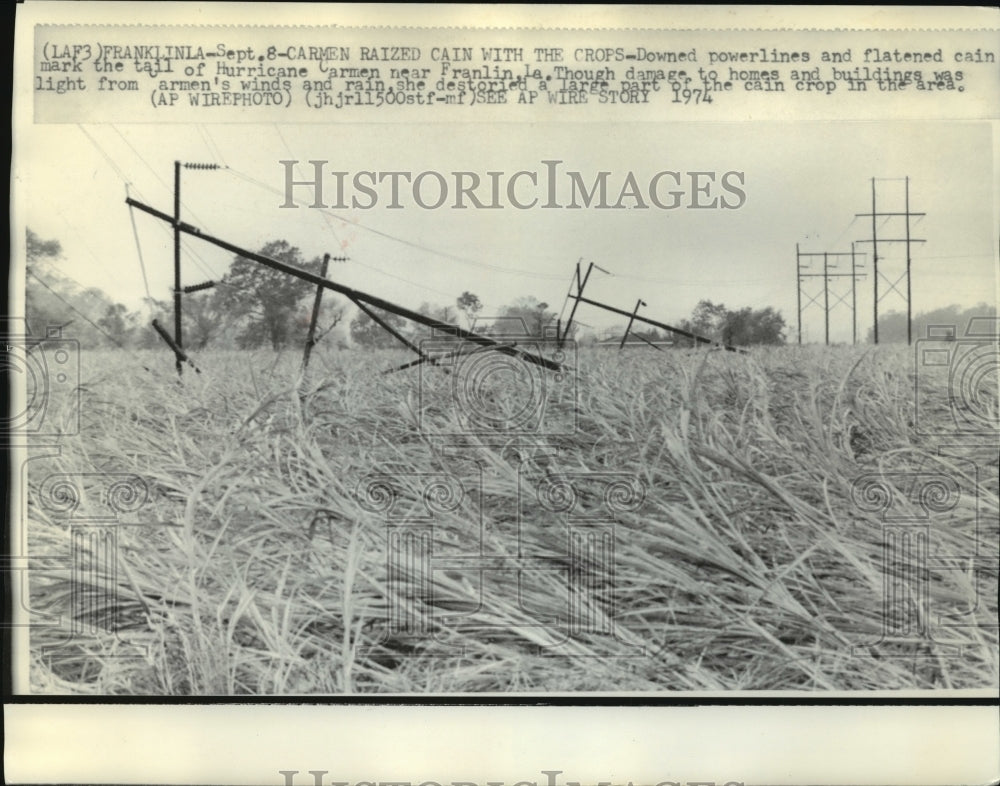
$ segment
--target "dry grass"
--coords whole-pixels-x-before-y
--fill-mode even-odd
[[[204,373],[177,383],[164,352],[143,358],[155,375],[126,353],[86,355],[81,436],[65,438],[60,454],[31,462],[30,552],[55,567],[32,572],[32,608],[63,616],[63,625],[32,631],[32,687],[56,693],[210,695],[587,691],[842,690],[997,687],[997,571],[931,570],[928,604],[916,613],[934,639],[865,649],[883,635],[883,522],[851,497],[854,480],[873,473],[906,494],[899,478],[936,474],[954,479],[962,494],[954,509],[932,519],[931,557],[963,566],[974,549],[977,515],[983,556],[997,554],[996,445],[945,454],[915,429],[911,357],[904,349],[786,348],[739,355],[710,352],[580,352],[577,373],[577,431],[519,440],[503,433],[465,438],[456,452],[420,430],[453,428],[461,416],[448,400],[419,417],[418,370],[382,377],[379,370],[407,359],[402,354],[315,353],[310,376],[298,379],[298,354],[205,354],[198,359]],[[71,520],[45,503],[43,483],[50,473],[132,473],[144,479],[149,498],[117,526],[117,556],[101,563],[94,540],[78,547],[88,571],[74,580],[64,565],[79,518],[103,503],[91,493]],[[432,524],[436,569],[427,575],[418,559],[389,569],[386,514],[358,489],[377,475],[398,481],[397,511],[424,505],[412,475],[458,478],[477,491],[456,502],[443,496]],[[574,478],[580,510],[595,511],[610,475],[629,477],[645,491],[640,505],[615,513],[613,558],[599,539],[609,517],[573,531],[599,534],[586,552],[567,556],[567,519],[533,502],[546,478]],[[390,608],[418,626],[414,636],[401,629]],[[568,607],[584,622],[568,632]],[[490,554],[492,562],[461,560],[472,553]]]

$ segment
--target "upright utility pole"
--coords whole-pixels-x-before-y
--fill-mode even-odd
[[[796,259],[797,281],[797,330],[798,344],[802,345],[802,304],[801,275],[800,246],[796,242]]]
[[[879,211],[877,207],[876,178],[871,178],[872,209],[870,214],[856,214],[857,217],[871,217],[872,229],[871,240],[861,240],[857,242],[871,242],[873,249],[873,282],[874,286],[873,307],[873,336],[875,345],[879,343],[879,326],[878,322],[879,304],[884,297],[894,291],[906,300],[907,320],[907,343],[912,344],[912,298],[911,275],[911,243],[926,243],[926,239],[911,238],[910,218],[927,214],[910,211],[909,189],[909,176],[901,179],[905,180],[904,212]],[[906,265],[904,275],[894,281],[881,274],[890,288],[881,295],[879,291],[878,243],[904,243],[906,250]],[[877,219],[886,217],[903,217],[905,221],[905,235],[901,238],[879,238],[877,231]],[[905,276],[906,291],[904,296],[896,287]],[[894,178],[890,180],[900,180],[901,178]]]
[[[180,219],[181,202],[180,193],[180,181],[181,163],[178,159],[174,161],[174,222],[173,226],[174,246],[174,342],[179,351],[183,349],[182,332],[182,294],[181,271],[181,242]],[[183,366],[180,353],[176,357],[176,368],[178,375],[182,375]]]
[[[802,283],[804,279],[822,277],[823,283],[824,336],[826,345],[830,344],[830,312],[842,302],[846,305],[847,293],[835,294],[835,301],[831,305],[829,279],[850,277],[851,281],[851,299],[852,341],[856,344],[856,280],[866,276],[859,273],[853,243],[851,252],[801,252],[799,244],[796,244],[796,259],[798,283],[797,291],[799,343],[801,344],[802,314],[805,309],[814,304],[818,305],[819,294],[807,295],[808,301],[803,306],[802,299]],[[823,257],[823,273],[808,273],[802,271],[811,269],[801,263],[803,259],[802,258]],[[836,268],[836,260],[842,257],[851,257],[851,273],[831,273],[829,269]]]
[[[824,251],[823,256],[824,301],[825,334],[825,345],[829,346],[829,315],[830,311],[829,300],[829,285],[828,262],[828,253]]]
[[[912,346],[912,321],[911,292],[911,261],[910,246],[911,242],[910,231],[909,186],[909,177],[905,177],[905,237],[906,259],[906,274],[907,292],[906,296],[907,306],[907,344]]]
[[[876,190],[875,180],[874,176],[871,180],[872,210],[871,216],[872,222],[872,241],[873,267],[873,330],[874,344],[879,344],[878,304],[880,299],[879,294],[879,280],[877,245],[877,223]]]
[[[851,270],[852,302],[851,312],[852,314],[852,345],[856,345],[857,341],[857,323],[856,312],[857,308],[856,299],[856,268],[855,247],[852,241],[851,248]]]

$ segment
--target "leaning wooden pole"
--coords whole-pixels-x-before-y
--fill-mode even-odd
[[[619,346],[619,352],[623,349],[631,331],[631,329],[638,311],[641,306],[645,305],[644,300],[638,299],[634,311],[631,315],[625,331]]]
[[[593,262],[589,263],[586,273],[581,280],[581,275],[580,262],[578,261],[575,272],[575,282],[577,286],[577,297],[582,296],[584,288],[586,285],[592,270],[595,266]],[[579,300],[574,299],[565,327],[558,337],[559,346],[561,349],[568,335],[569,337]]]

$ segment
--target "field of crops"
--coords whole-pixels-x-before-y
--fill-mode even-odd
[[[58,454],[41,450],[29,464],[29,552],[53,570],[31,570],[31,606],[61,623],[31,630],[31,688],[52,693],[171,695],[291,695],[365,693],[947,689],[997,687],[997,443],[947,436],[951,412],[945,384],[921,394],[939,398],[918,417],[938,419],[941,436],[925,436],[914,410],[913,354],[906,347],[784,347],[750,352],[580,349],[563,372],[485,373],[471,382],[428,365],[384,376],[382,370],[413,358],[399,352],[315,351],[308,376],[299,375],[300,353],[205,353],[179,384],[168,353],[84,353],[79,434],[63,437]]]

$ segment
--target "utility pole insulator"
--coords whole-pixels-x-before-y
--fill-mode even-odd
[[[183,289],[184,294],[189,294],[209,289],[216,286],[216,282],[210,280],[199,284],[186,286]]]

